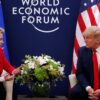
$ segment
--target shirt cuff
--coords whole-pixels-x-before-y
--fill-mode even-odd
[[[86,89],[87,93],[88,91],[91,87],[92,86],[87,86]]]
[[[5,77],[3,76],[0,77],[0,82],[4,82],[5,81]]]

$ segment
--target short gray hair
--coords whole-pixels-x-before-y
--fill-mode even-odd
[[[83,33],[83,35],[88,35],[88,36],[92,35],[97,38],[100,38],[100,27],[98,26],[93,26],[86,28],[86,29]]]

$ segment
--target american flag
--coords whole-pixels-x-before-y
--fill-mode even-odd
[[[74,42],[73,57],[72,69],[72,73],[75,73],[77,68],[76,67],[78,55],[78,48],[85,45],[84,39],[82,35],[82,34],[86,28],[91,26],[94,25],[100,26],[100,0],[81,0],[81,4],[80,11],[78,17],[76,28],[76,30]]]

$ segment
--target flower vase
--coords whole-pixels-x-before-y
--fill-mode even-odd
[[[48,97],[49,93],[49,91],[50,85],[48,84],[34,84],[33,89],[32,87],[32,92],[35,97]]]

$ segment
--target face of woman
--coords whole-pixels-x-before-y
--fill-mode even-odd
[[[2,47],[3,41],[3,34],[0,33],[0,47]]]

